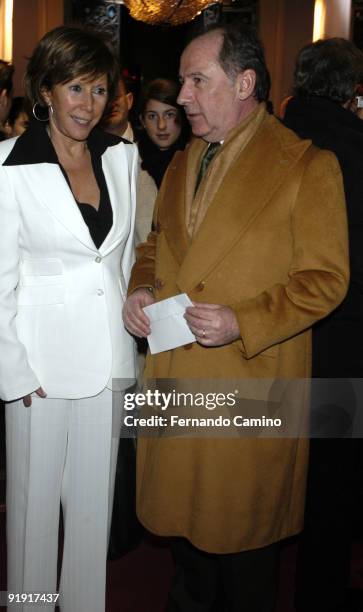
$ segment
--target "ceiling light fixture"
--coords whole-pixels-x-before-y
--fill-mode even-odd
[[[214,4],[222,4],[223,0],[130,0],[115,0],[114,4],[122,4],[126,6],[134,19],[153,25],[158,25],[162,24],[175,26],[192,20],[206,8]],[[105,1],[110,3],[110,0]]]

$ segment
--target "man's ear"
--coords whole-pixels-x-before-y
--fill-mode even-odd
[[[254,95],[256,83],[256,72],[252,69],[247,69],[237,75],[237,79],[238,95],[240,100],[245,100]]]
[[[3,126],[3,131],[7,137],[11,137],[12,133],[12,128],[8,121],[6,121]]]
[[[4,107],[8,102],[8,96],[7,91],[6,89],[2,89],[0,93],[0,106]]]
[[[131,92],[129,92],[126,94],[127,104],[128,111],[130,111],[133,105],[134,100],[133,93]]]

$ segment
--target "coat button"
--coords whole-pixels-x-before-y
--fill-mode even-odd
[[[184,350],[189,350],[193,347],[193,343],[189,343],[183,346]]]
[[[154,285],[157,290],[159,290],[164,286],[164,282],[161,279],[157,278],[156,277]]]
[[[102,296],[104,295],[104,291],[102,289],[98,289],[96,292],[98,296]]]
[[[195,288],[195,290],[199,292],[203,291],[205,286],[205,282],[203,281],[201,281]]]
[[[101,263],[102,259],[102,257],[98,256],[95,258],[95,262],[97,263]]]

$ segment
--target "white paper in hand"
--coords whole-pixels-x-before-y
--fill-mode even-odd
[[[153,354],[172,349],[196,341],[195,337],[189,328],[184,317],[186,307],[193,305],[187,294],[183,293],[142,308],[150,320],[151,333],[147,338],[151,354]]]

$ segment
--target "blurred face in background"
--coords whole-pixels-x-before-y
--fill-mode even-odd
[[[28,127],[29,119],[28,114],[24,111],[22,111],[18,116],[15,121],[13,127],[13,136],[21,135],[26,129]]]
[[[127,128],[128,122],[128,115],[133,103],[133,94],[130,92],[127,93],[123,80],[120,80],[116,99],[112,104],[107,114],[102,122],[102,128],[111,133],[122,136]]]
[[[11,126],[8,121],[5,123],[4,130],[8,138],[12,137],[19,136],[27,129],[29,123],[29,119],[28,115],[25,111],[21,111],[16,118]]]
[[[358,118],[363,119],[363,85],[359,84],[356,88],[356,92],[352,99],[347,102],[344,106],[347,110],[349,110],[355,114]]]
[[[180,112],[178,108],[151,98],[147,103],[144,114],[140,118],[141,122],[145,129],[149,137],[156,146],[161,150],[167,150],[178,138],[181,132]]]

